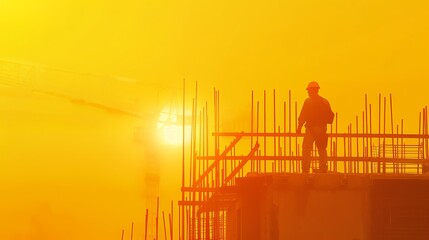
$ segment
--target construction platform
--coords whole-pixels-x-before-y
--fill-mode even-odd
[[[374,115],[365,95],[365,106],[361,118],[357,117],[355,124],[348,123],[346,132],[339,132],[338,113],[333,124],[328,129],[328,174],[313,173],[319,168],[317,149],[312,150],[311,174],[302,173],[302,142],[304,134],[294,132],[297,122],[298,103],[293,104],[290,92],[288,100],[278,105],[274,90],[272,114],[266,114],[267,99],[264,91],[263,111],[259,111],[259,100],[255,105],[252,92],[249,129],[245,131],[229,132],[220,130],[219,93],[215,91],[214,124],[209,124],[207,103],[199,115],[194,101],[191,145],[187,154],[184,147],[182,162],[182,198],[179,202],[180,240],[224,240],[322,240],[418,240],[429,239],[429,132],[427,105],[420,112],[417,133],[404,133],[403,121],[395,126],[393,119],[392,100],[390,95],[390,124],[388,120],[386,100],[379,95],[378,114]],[[373,117],[378,115],[378,124],[373,124]],[[280,114],[276,113],[277,106],[282,106]]]
[[[418,240],[429,239],[429,175],[374,175],[329,173],[327,174],[249,174],[245,177],[237,179],[235,188],[236,194],[235,201],[230,203],[226,210],[226,239],[249,239],[272,240],[282,239],[305,240],[381,240],[385,239],[408,240]]]

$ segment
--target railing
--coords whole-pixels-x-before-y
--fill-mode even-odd
[[[269,174],[300,173],[301,158],[298,144],[302,141],[303,134],[291,133],[277,133],[255,134],[240,132],[242,133],[213,133],[216,138],[234,139],[217,155],[196,156],[195,167],[205,171],[196,171],[195,181],[192,186],[181,188],[188,198],[180,202],[181,205],[191,207],[194,218],[198,218],[199,228],[193,231],[217,231],[219,235],[221,231],[204,229],[208,226],[200,223],[204,221],[204,212],[208,212],[213,216],[218,212],[225,209],[225,197],[228,193],[228,189],[234,189],[236,177],[243,177],[249,174]],[[333,134],[330,137],[328,148],[332,149],[328,158],[329,172],[345,174],[422,174],[424,167],[429,166],[427,143],[429,138],[427,134]],[[259,145],[259,139],[264,139],[265,144],[272,146],[273,141],[280,145],[288,145],[288,140],[292,141],[296,148],[292,155],[287,155],[290,151],[277,146],[275,155],[273,150],[268,150],[263,144]],[[317,149],[313,149],[312,168],[318,168]],[[202,234],[198,234],[199,239],[215,239],[211,237],[207,238]],[[247,147],[250,141],[254,143],[252,148]],[[386,145],[386,141],[395,143]],[[359,148],[356,148],[357,143],[361,143]],[[223,226],[216,226],[217,230]]]

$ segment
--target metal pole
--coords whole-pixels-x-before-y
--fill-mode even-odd
[[[371,136],[372,134],[372,107],[370,103],[369,106],[369,116],[370,114],[369,120],[370,118],[369,122],[370,126],[369,127],[369,132]],[[372,145],[372,138],[370,135],[370,142],[369,146],[370,150],[369,152],[370,156],[369,155],[370,159],[373,157],[372,147],[373,143]],[[369,172],[373,173],[373,163],[371,160],[370,165],[371,171]]]
[[[164,232],[164,236],[166,240],[167,238],[167,233],[166,229],[165,216],[164,211],[162,211],[163,219]]]
[[[183,117],[182,122],[182,188],[185,187],[185,79],[183,79],[183,100],[182,113]],[[184,222],[185,224],[184,211],[184,205],[181,206],[181,212],[179,208],[179,219],[179,239],[184,240],[184,233],[185,229]],[[182,201],[186,200],[185,199],[185,193],[182,189]],[[145,240],[147,240],[147,232],[146,230]],[[146,220],[146,224],[147,226],[147,222]]]
[[[256,125],[256,133],[259,133],[259,100],[257,103],[257,107],[256,122],[257,120]],[[260,162],[262,161],[257,161],[257,172],[260,172],[261,170],[261,164]],[[259,143],[259,134],[256,138],[256,142]]]
[[[291,90],[289,90],[289,133],[293,132],[292,131],[291,129],[292,123],[292,107],[291,94]],[[289,156],[292,156],[292,138],[293,137],[289,136]],[[292,164],[292,161],[291,159],[289,163],[289,165],[291,173],[293,168]]]
[[[393,107],[392,94],[388,95],[390,96],[390,112],[391,128],[391,133],[394,134],[394,130],[393,117]],[[396,153],[395,146],[395,142],[393,136],[392,138],[392,152],[393,158],[397,158]],[[393,163],[394,169],[395,169],[397,164],[395,163]]]
[[[284,125],[283,129],[284,127],[284,133],[286,133],[286,103],[284,100],[283,104],[284,114],[283,119]],[[284,156],[288,155],[286,153],[286,136],[284,136],[283,139],[283,148],[282,155]],[[286,172],[286,167],[287,165],[286,158],[283,159],[285,159],[284,162],[284,170],[282,170]]]
[[[263,125],[264,123],[264,134],[266,134],[266,90],[264,90],[264,120]],[[264,142],[263,153],[265,157],[266,155],[266,135],[264,135]],[[268,172],[267,171],[267,166],[266,159],[264,159],[264,173]]]
[[[426,146],[425,144],[426,152],[426,157],[428,160],[426,163],[429,164],[429,148],[428,137],[427,139],[428,131],[428,108],[426,105],[425,109],[424,114],[425,112],[425,131],[424,135],[425,133]]]
[[[145,240],[147,240],[148,225],[148,209],[146,209],[145,225]]]
[[[369,131],[368,128],[368,105],[367,94],[365,94],[365,123],[366,129],[365,127],[365,132],[367,135]],[[365,154],[368,159],[369,156],[369,141],[368,137],[365,137],[366,141],[366,150]],[[369,172],[368,169],[368,162],[366,162],[366,170],[367,174]]]
[[[157,208],[156,223],[156,240],[158,240],[158,226],[159,222],[158,224],[159,216],[159,197],[157,197]]]
[[[295,101],[295,129],[297,128],[298,124],[298,115],[297,111],[298,111],[297,101]],[[299,151],[300,150],[298,144],[298,138],[296,135],[295,139],[296,151],[296,156],[300,156]],[[299,172],[300,172],[299,165],[300,167],[300,164],[298,160],[296,163],[296,169],[297,167],[296,171]]]
[[[338,112],[336,112],[335,123],[335,132],[337,135],[338,131]],[[336,145],[335,150],[335,157],[337,157],[338,153],[338,138],[336,135],[335,140],[335,145],[336,143],[335,147]],[[337,170],[337,166],[338,164],[336,160],[335,165],[335,173]]]
[[[169,214],[169,220],[170,230],[169,228],[170,232],[170,240],[173,240],[173,218],[171,214]]]
[[[174,216],[173,205],[173,201],[171,201],[171,210],[170,225],[170,240],[174,240],[173,239],[174,226],[173,223]]]
[[[383,133],[385,136],[386,132],[386,97],[384,97],[384,107],[383,111],[384,109],[383,128]],[[383,158],[387,157],[385,156],[386,152],[385,137],[383,137]],[[386,173],[386,162],[383,162],[383,173]]]
[[[379,94],[378,111],[379,109],[378,122],[378,132],[380,136],[381,133],[381,94]],[[381,140],[379,136],[378,140],[378,157],[382,156],[381,155],[380,151],[381,145]],[[381,173],[381,164],[379,161],[377,164],[377,172],[380,173]]]
[[[363,157],[367,157],[366,150],[365,139],[368,137],[364,136],[362,139],[362,152],[363,150],[362,155]],[[365,130],[365,111],[363,111],[362,114],[362,132],[365,133],[366,133]],[[367,173],[367,162],[363,162],[365,163],[362,163],[363,173]]]
[[[250,132],[253,134],[254,117],[254,93],[252,89],[251,98],[251,119],[250,117],[251,123],[251,127]],[[253,172],[255,171],[254,166],[255,168],[254,163],[255,163],[253,159],[252,158],[251,165],[251,171]],[[253,146],[253,135],[252,135],[250,139],[251,140],[250,147],[251,149]]]
[[[276,132],[276,93],[274,88],[273,93],[273,125],[273,129],[274,135]],[[273,155],[276,156],[277,154],[277,140],[275,136],[273,139],[273,151],[274,151]],[[276,169],[271,170],[274,172],[276,172]],[[280,160],[279,163],[281,163]],[[275,168],[275,165],[274,166]]]
[[[359,139],[360,138],[356,137],[356,154],[358,158],[359,156]],[[354,161],[354,166],[355,172],[353,173],[359,173],[359,163],[358,161]],[[356,131],[357,135],[359,133],[358,122],[358,117],[356,114]]]
[[[131,232],[130,239],[132,240],[133,238],[133,221],[131,227]]]

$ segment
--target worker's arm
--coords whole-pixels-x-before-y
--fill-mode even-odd
[[[306,101],[304,103],[299,116],[298,119],[298,125],[296,131],[296,133],[301,133],[301,130],[303,126],[306,121],[308,113],[308,109],[309,99],[306,99]]]

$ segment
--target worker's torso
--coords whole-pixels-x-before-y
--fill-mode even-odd
[[[306,127],[315,126],[327,126],[325,125],[332,122],[331,118],[333,114],[328,101],[322,97],[320,96],[316,96],[306,99],[306,100],[303,107],[303,110],[301,118],[306,122]]]

